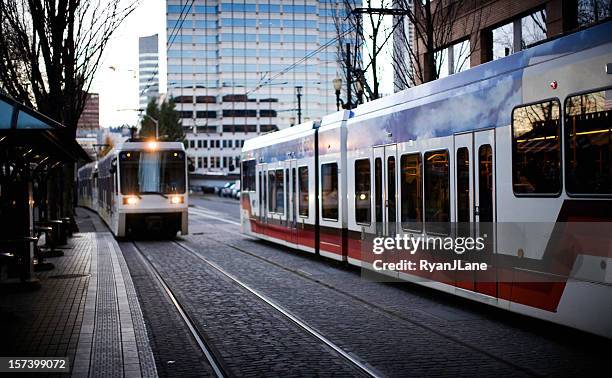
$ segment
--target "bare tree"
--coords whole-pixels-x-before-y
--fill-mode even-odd
[[[90,88],[94,74],[98,68],[104,51],[112,35],[122,22],[137,7],[137,1],[130,0],[124,5],[122,0],[3,0],[0,4],[0,85],[9,95],[68,127],[74,137],[78,120],[85,105],[86,95]]]
[[[392,6],[392,0],[365,0],[361,2],[353,0],[342,0],[334,17],[334,21],[338,35],[338,61],[342,69],[342,76],[346,83],[347,73],[351,76],[352,92],[357,93],[359,84],[361,84],[365,99],[372,100],[381,97],[380,84],[384,68],[380,59],[386,45],[391,39],[394,28],[398,25],[388,25],[385,21],[385,15],[378,13],[362,14],[355,11],[359,7],[369,8],[378,7],[387,8]],[[350,52],[345,48],[348,43],[351,48]],[[348,99],[352,104],[356,102],[352,99]],[[350,56],[349,64],[346,59]]]
[[[400,0],[395,0],[396,22],[401,25],[394,35],[394,53],[392,57],[396,86],[401,89],[437,79],[443,74],[443,69],[448,69],[452,72],[457,72],[467,66],[470,57],[480,43],[478,31],[488,15],[486,7],[479,7],[477,0],[442,0],[436,1],[426,0],[422,1]],[[456,49],[449,53],[444,53],[444,49],[450,47],[453,42],[462,42],[452,40],[457,35],[468,35],[468,40],[456,45]],[[449,63],[450,57],[454,52],[454,61]]]
[[[33,108],[66,126],[69,132],[61,137],[75,138],[78,121],[83,110],[94,75],[100,64],[102,55],[112,35],[126,17],[133,12],[138,1],[126,0],[127,4],[120,0],[1,0],[0,5],[0,89],[15,99]],[[51,216],[72,216],[74,170],[72,165],[65,165],[50,173],[50,188],[61,182],[65,190],[49,190],[49,208]]]
[[[577,21],[579,27],[580,26],[585,25],[603,20],[612,17],[612,0],[576,0]]]

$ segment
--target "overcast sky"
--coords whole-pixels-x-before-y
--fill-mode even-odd
[[[102,127],[119,126],[125,123],[132,125],[138,121],[137,112],[123,109],[135,109],[139,107],[138,90],[138,38],[158,33],[159,37],[160,65],[160,92],[165,92],[166,85],[165,22],[165,0],[141,0],[138,8],[128,17],[117,31],[107,47],[104,57],[93,82],[91,91],[100,93],[100,123]],[[116,67],[113,71],[110,66]]]

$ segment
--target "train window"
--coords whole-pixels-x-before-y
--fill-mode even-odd
[[[560,193],[561,185],[560,160],[561,160],[559,111],[560,107],[557,99],[536,104],[515,108],[512,114],[512,132],[513,190],[516,195],[554,195]]]
[[[275,190],[275,212],[280,214],[284,214],[284,197],[285,195],[284,190],[285,186],[284,175],[284,169],[278,169],[275,174],[276,178],[275,183],[276,183]]]
[[[457,222],[470,222],[470,178],[469,171],[470,173],[469,152],[467,147],[462,147],[457,150],[456,171],[457,183]]]
[[[422,188],[421,165],[421,155],[417,153],[415,154],[409,154],[401,156],[401,180],[400,184],[401,194],[401,218],[402,228],[415,231],[422,231]]]
[[[273,171],[269,171],[268,174],[268,211],[271,213],[275,212],[275,197],[274,193],[275,185],[275,172]]]
[[[480,145],[478,154],[479,156],[479,176],[478,180],[479,184],[479,222],[493,222],[493,160],[492,149],[489,144]]]
[[[297,182],[296,169],[292,167],[292,195],[291,193],[292,203],[291,210],[292,214],[292,218],[293,222],[295,222],[297,217],[296,216],[296,210],[295,203],[297,196]]]
[[[337,163],[329,163],[321,165],[321,171],[322,217],[325,219],[334,220],[338,220],[339,196],[338,189],[338,170]]]
[[[264,193],[263,184],[262,172],[260,170],[259,175],[259,197],[258,195],[259,201],[259,209],[263,209],[264,204],[263,203],[264,196],[263,198],[262,194]],[[259,217],[263,216],[263,215],[260,210],[260,212]]]
[[[119,155],[120,187],[121,193],[125,195],[150,192],[167,194],[178,193],[184,193],[186,189],[185,160],[185,154],[181,151],[122,151]]]
[[[396,222],[396,185],[395,179],[396,175],[395,164],[395,157],[389,157],[387,161],[387,189],[388,199],[387,197],[388,205],[388,223]]]
[[[375,184],[375,211],[376,223],[380,223],[383,221],[382,216],[382,160],[379,158],[375,158],[375,172],[374,176]]]
[[[424,170],[425,213],[425,220],[428,230],[434,233],[449,234],[450,210],[450,190],[449,167],[449,156],[448,151],[444,150],[425,152],[424,159],[425,163]]]
[[[605,195],[612,195],[612,88],[586,94],[570,97],[565,101],[566,159],[566,175],[567,191],[572,194]]]
[[[364,224],[370,224],[371,220],[371,188],[370,165],[370,160],[368,159],[355,160],[355,218],[357,223]]]
[[[299,215],[304,217],[308,217],[309,211],[308,176],[308,167],[298,167],[299,185]]]
[[[255,160],[251,160],[242,162],[242,178],[241,187],[242,191],[255,191],[255,178],[256,164]]]

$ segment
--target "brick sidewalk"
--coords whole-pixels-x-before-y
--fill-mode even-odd
[[[41,289],[30,292],[4,292],[0,295],[0,356],[29,357],[69,357],[72,375],[81,377],[103,375],[108,376],[151,377],[157,374],[140,306],[125,261],[113,236],[107,232],[99,232],[105,229],[94,214],[78,209],[77,220],[81,231],[98,231],[77,233],[71,240],[62,257],[47,259],[56,266],[52,271],[35,273],[41,284]]]

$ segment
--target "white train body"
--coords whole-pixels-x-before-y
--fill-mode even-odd
[[[323,117],[320,123],[308,123],[246,141],[242,155],[242,230],[246,234],[356,265],[372,271],[377,257],[372,255],[372,239],[379,236],[459,236],[486,237],[487,243],[482,259],[490,268],[485,272],[415,272],[403,268],[389,269],[381,273],[525,315],[536,317],[612,338],[612,21],[582,31],[561,37],[498,60],[373,101],[353,109]],[[397,262],[397,257],[386,256],[388,262]]]
[[[187,161],[184,146],[179,142],[127,142],[118,145],[99,161],[84,166],[78,170],[78,204],[96,211],[115,235],[121,237],[133,234],[147,234],[153,237],[173,237],[179,230],[183,236],[188,233],[188,204]]]

